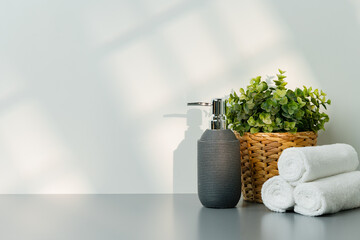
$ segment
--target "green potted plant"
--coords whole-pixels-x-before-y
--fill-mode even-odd
[[[324,126],[329,120],[329,116],[320,110],[331,104],[331,100],[326,98],[326,94],[322,91],[303,86],[303,89],[297,88],[293,90],[286,88],[285,71],[280,70],[276,80],[271,80],[263,81],[260,76],[252,79],[246,89],[240,88],[239,95],[235,92],[231,93],[227,101],[227,110],[226,112],[228,128],[232,129],[240,142],[241,153],[242,191],[244,199],[249,201],[262,202],[261,197],[261,188],[263,183],[272,176],[278,175],[277,164],[278,157],[285,148],[291,147],[312,146],[316,144],[318,130],[325,130]]]

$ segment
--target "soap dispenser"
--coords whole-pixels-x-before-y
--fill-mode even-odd
[[[239,141],[231,130],[226,129],[225,102],[220,98],[215,98],[212,103],[198,102],[188,103],[188,106],[212,106],[212,118],[210,128],[205,131],[197,143],[197,161],[198,183],[198,196],[203,206],[210,208],[232,208],[236,206],[239,201],[241,194],[241,182],[240,159],[240,145]]]

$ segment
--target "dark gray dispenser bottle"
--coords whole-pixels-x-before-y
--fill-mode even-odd
[[[207,129],[198,141],[198,151],[197,155],[198,167],[198,196],[203,206],[210,208],[232,208],[236,206],[239,201],[241,194],[241,182],[240,159],[240,145],[239,141],[231,130],[226,129],[226,119],[224,114],[225,106],[225,102],[219,98],[213,100],[212,104],[201,102],[187,103],[191,106],[212,106],[212,112],[211,129]]]

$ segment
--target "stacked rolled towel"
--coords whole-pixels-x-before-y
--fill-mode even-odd
[[[261,190],[262,200],[266,207],[273,211],[278,212],[284,212],[287,210],[291,209],[294,205],[293,190],[295,189],[291,185],[280,176],[274,176],[264,183]]]
[[[324,214],[337,212],[343,210],[360,207],[360,171],[354,171],[352,172],[344,173],[310,182],[299,184],[294,191],[295,209],[294,207],[295,212],[305,215],[312,216],[318,216]]]
[[[280,156],[278,163],[278,168],[280,176],[281,176],[292,185],[295,186],[303,182],[307,182],[341,173],[353,171],[358,167],[359,163],[357,152],[353,147],[347,144],[331,144],[331,145],[304,147],[296,147],[285,149]]]
[[[295,211],[302,214],[312,216],[316,216],[327,213],[331,213],[350,208],[360,207],[360,172],[352,172],[358,167],[359,162],[357,153],[353,147],[347,144],[334,144],[329,145],[310,147],[297,147],[285,149],[281,155],[278,162],[278,167],[280,176],[273,177],[264,183],[262,189],[262,198],[263,202],[270,210],[278,212],[283,212],[295,206]],[[351,195],[346,191],[354,191]],[[312,198],[312,200],[305,200],[308,198]],[[309,182],[318,179],[317,181]]]

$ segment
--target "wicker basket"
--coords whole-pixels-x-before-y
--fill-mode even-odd
[[[317,134],[313,132],[299,132],[295,134],[289,133],[254,133],[256,134],[246,133],[241,137],[239,133],[235,132],[236,137],[240,140],[241,166],[242,195],[244,200],[255,202],[262,203],[261,190],[263,183],[270,178],[278,174],[277,162],[280,155],[283,150],[290,147],[297,147],[312,146],[316,145],[317,139]]]

